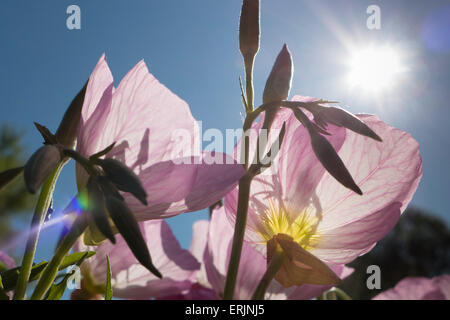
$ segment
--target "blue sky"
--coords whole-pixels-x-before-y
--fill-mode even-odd
[[[222,130],[242,127],[238,77],[243,74],[241,57],[238,48],[238,24],[241,1],[182,0],[84,1],[47,0],[43,1],[2,0],[0,7],[0,72],[1,122],[10,124],[24,132],[24,142],[30,154],[41,144],[41,138],[33,126],[33,120],[52,128],[56,128],[67,106],[86,80],[102,53],[106,53],[116,84],[140,59],[145,59],[151,72],[165,85],[188,102],[195,118],[203,121],[203,128],[217,128]],[[450,93],[448,89],[450,78],[450,5],[448,1],[375,1],[287,0],[263,1],[261,49],[256,59],[255,74],[256,104],[260,103],[266,78],[282,45],[287,42],[293,56],[295,72],[291,93],[339,101],[353,113],[374,113],[389,124],[409,132],[419,141],[423,160],[424,175],[412,203],[436,213],[450,223],[448,194],[450,189],[450,145],[448,124]],[[390,45],[402,52],[401,59],[407,70],[392,90],[375,94],[349,88],[343,78],[348,72],[349,48],[361,48],[371,44],[377,46]],[[181,215],[168,221],[184,247],[189,247],[192,222],[208,215],[204,212]],[[55,208],[63,208],[75,192],[73,165],[68,165],[62,174],[55,196]],[[81,30],[67,30],[66,25],[66,7],[76,3],[81,9]],[[381,9],[381,30],[368,30],[366,26],[366,7],[376,3]],[[54,244],[55,230],[43,234],[37,259],[48,258]]]

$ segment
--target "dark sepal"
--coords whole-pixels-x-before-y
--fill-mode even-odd
[[[125,203],[114,197],[106,196],[106,206],[115,225],[138,261],[152,273],[159,278],[163,277],[153,264],[147,246],[136,219]]]
[[[91,214],[95,224],[101,233],[107,238],[114,244],[116,243],[115,237],[109,222],[108,215],[105,206],[104,196],[100,186],[97,182],[95,177],[90,177],[87,184],[89,210]]]
[[[42,136],[44,140],[44,144],[57,144],[57,140],[56,136],[52,134],[50,130],[46,127],[36,122],[33,123]]]
[[[293,112],[296,117],[307,129],[311,139],[311,144],[314,152],[319,161],[320,161],[326,170],[338,181],[343,185],[361,196],[362,192],[355,182],[337,153],[333,147],[327,139],[318,133],[307,116],[299,108],[292,108]]]
[[[137,175],[133,171],[120,161],[113,159],[109,158],[107,159],[96,159],[95,163],[101,166],[105,172],[106,176],[119,190],[133,194],[139,201],[145,205],[147,205],[147,194],[140,181]]]
[[[83,87],[75,97],[66,111],[60,124],[57,130],[55,135],[58,142],[62,144],[66,148],[70,149],[74,147],[76,140],[79,123],[81,118],[81,114],[82,108],[84,102],[85,94],[88,83],[88,80]]]
[[[344,127],[357,133],[371,138],[377,141],[383,141],[375,132],[356,116],[352,114],[341,108],[335,107],[326,107],[320,106],[318,113],[318,118],[323,120],[329,123],[331,123],[337,126]]]
[[[89,161],[90,159],[91,161],[99,158],[109,153],[114,147],[116,143],[117,142],[114,142],[107,147],[101,151],[97,153],[96,153],[89,157]]]

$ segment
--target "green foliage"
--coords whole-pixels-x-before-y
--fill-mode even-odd
[[[69,273],[67,273],[59,283],[55,283],[51,286],[45,299],[46,300],[60,300],[64,293],[67,286],[68,282],[70,279],[75,273],[75,269],[74,269]],[[84,260],[90,256],[91,256],[90,252],[83,252],[81,258],[77,261],[75,265],[79,267],[82,264]],[[62,269],[61,266],[60,269]]]
[[[3,286],[6,291],[14,289],[16,285],[19,276],[20,266],[14,268],[0,272],[0,276],[3,280]],[[58,270],[62,270],[72,265],[78,264],[88,258],[94,255],[96,253],[93,251],[89,251],[85,252],[79,252],[68,255],[64,258]],[[29,281],[37,280],[46,266],[49,262],[43,261],[38,264],[33,265],[30,276]]]

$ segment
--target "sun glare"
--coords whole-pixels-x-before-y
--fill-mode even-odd
[[[404,70],[399,52],[390,46],[378,47],[374,46],[354,51],[350,58],[349,65],[349,72],[347,80],[349,85],[353,88],[357,88],[374,92],[384,91],[392,88],[397,84],[399,76]]]

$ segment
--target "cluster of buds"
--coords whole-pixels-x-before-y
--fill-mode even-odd
[[[10,169],[0,173],[0,190],[13,180],[24,171],[24,178],[27,189],[30,193],[34,194],[49,177],[59,164],[65,160],[64,156],[62,152],[63,148],[71,148],[75,147],[78,126],[81,116],[81,111],[87,86],[87,82],[84,86],[72,101],[65,113],[61,122],[55,134],[52,134],[49,129],[37,123],[34,124],[44,139],[44,145],[34,152],[27,162],[25,166]]]
[[[154,266],[148,249],[138,224],[137,220],[125,202],[123,197],[119,191],[130,193],[144,205],[147,205],[147,194],[136,174],[124,164],[116,159],[111,158],[101,159],[114,148],[115,142],[103,150],[91,156],[87,159],[72,149],[64,149],[63,152],[65,156],[72,158],[80,164],[85,169],[89,176],[86,186],[80,191],[81,197],[87,194],[87,203],[84,204],[84,210],[90,213],[89,220],[91,230],[96,229],[106,238],[114,244],[116,242],[113,229],[114,227],[121,234],[138,261],[151,272],[158,277],[162,277],[161,273]]]

